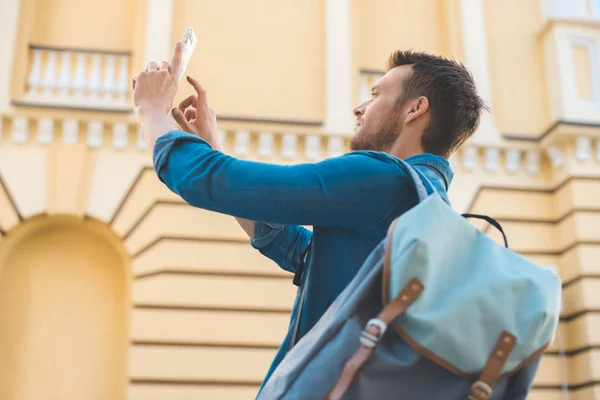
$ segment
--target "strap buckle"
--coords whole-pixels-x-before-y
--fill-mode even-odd
[[[369,320],[361,334],[360,343],[364,346],[368,348],[374,348],[383,336],[388,327],[386,323],[381,320],[377,318],[372,318],[374,319]],[[379,328],[375,334],[370,333],[368,330],[371,327],[375,327]]]
[[[486,383],[480,380],[478,380],[472,385],[471,389],[471,393],[467,400],[484,400],[488,399],[492,396],[493,392],[492,388]]]

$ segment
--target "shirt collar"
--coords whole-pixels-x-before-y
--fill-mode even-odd
[[[444,182],[447,191],[452,180],[454,175],[449,162],[444,158],[440,156],[428,153],[423,154],[419,154],[405,159],[405,161],[412,166],[421,165],[428,166],[432,168],[433,172],[440,176]]]

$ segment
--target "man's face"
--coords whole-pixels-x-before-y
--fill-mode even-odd
[[[354,135],[351,141],[351,150],[360,150],[388,151],[400,135],[405,118],[402,112],[402,108],[397,103],[398,96],[402,94],[404,83],[411,73],[411,66],[400,66],[390,70],[373,86],[371,98],[353,110],[357,120]]]

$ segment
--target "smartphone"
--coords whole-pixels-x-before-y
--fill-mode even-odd
[[[188,27],[185,32],[181,41],[182,41],[183,49],[182,60],[179,72],[179,81],[182,78],[184,73],[195,50],[197,42],[197,38],[194,31],[192,27]]]

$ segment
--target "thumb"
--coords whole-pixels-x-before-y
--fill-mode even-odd
[[[196,134],[194,126],[188,122],[183,113],[177,108],[173,108],[172,111],[173,116],[175,120],[180,126],[183,130],[189,133]]]

